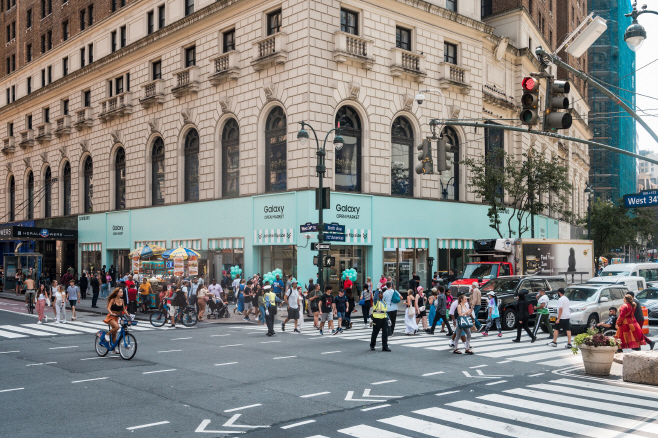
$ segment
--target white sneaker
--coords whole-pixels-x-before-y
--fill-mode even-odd
[[[110,336],[107,334],[105,334],[104,338],[106,342],[110,342]]]
[[[67,323],[65,319],[64,321],[63,319],[62,324],[66,324]]]
[[[37,321],[37,324],[42,324],[42,321]]]
[[[46,322],[48,322],[48,317],[46,316],[44,316],[44,322],[48,323]]]
[[[59,320],[57,320],[53,323],[55,324],[59,324],[60,323]]]

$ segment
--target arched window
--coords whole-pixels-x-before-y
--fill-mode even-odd
[[[125,151],[121,146],[117,151],[115,161],[115,210],[121,210],[126,208],[126,162]]]
[[[93,213],[93,165],[92,159],[89,155],[84,162],[84,213]]]
[[[286,191],[287,187],[287,122],[285,113],[281,107],[275,107],[270,113],[267,118],[265,131],[266,141],[266,192]]]
[[[440,180],[442,198],[449,200],[459,200],[459,164],[457,164],[460,155],[459,148],[459,142],[458,137],[454,129],[448,126],[443,129],[442,134],[447,140],[451,148],[449,153],[451,157],[449,161],[447,160],[451,165],[451,170],[442,173]]]
[[[414,138],[413,129],[408,120],[404,117],[398,117],[394,122],[392,127],[391,138],[391,194],[401,196],[413,196],[413,174],[412,170],[413,156],[413,144]]]
[[[185,202],[196,201],[199,199],[199,138],[198,133],[195,129],[191,129],[186,135],[184,149],[185,159],[184,178],[184,184]]]
[[[165,201],[164,195],[165,185],[165,179],[164,160],[165,156],[164,149],[164,143],[162,137],[157,137],[153,145],[152,152],[152,205],[163,205]]]
[[[71,215],[71,192],[72,194],[71,185],[71,167],[69,162],[67,161],[64,167],[63,200],[63,211],[64,215]]]
[[[50,167],[46,167],[45,171],[44,184],[44,206],[45,210],[44,213],[44,217],[48,218],[52,216],[52,178],[51,171]]]
[[[28,202],[26,219],[30,220],[34,219],[34,179],[33,172],[30,171],[28,175],[27,182],[27,200]]]
[[[9,215],[8,219],[10,223],[11,222],[15,221],[15,180],[13,174],[11,177],[10,175],[9,186]]]
[[[361,192],[361,122],[359,117],[353,107],[345,106],[340,108],[336,116],[336,125],[340,122],[341,134],[344,140],[344,146],[335,152],[335,190]]]
[[[222,197],[232,197],[239,196],[239,127],[236,119],[229,119],[225,125],[222,134]]]

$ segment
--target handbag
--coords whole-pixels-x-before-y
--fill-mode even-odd
[[[365,303],[364,295],[362,293],[361,298],[358,304],[361,306],[363,306]]]
[[[533,315],[534,313],[534,306],[532,304],[528,304],[528,313],[529,315]]]
[[[401,298],[401,297],[398,291],[394,290],[393,295],[391,298],[391,303],[396,304],[400,302]]]
[[[425,310],[425,306],[421,306],[419,309],[419,312],[424,312]]]
[[[408,313],[410,317],[411,315],[411,317],[415,315],[415,309],[412,305],[412,307],[408,307]]]
[[[458,327],[461,328],[469,328],[473,327],[473,321],[470,316],[459,316],[458,321]]]

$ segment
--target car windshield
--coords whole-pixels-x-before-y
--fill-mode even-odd
[[[494,264],[467,264],[465,268],[464,272],[461,278],[464,279],[478,279],[482,278],[487,279],[495,278],[497,275],[498,265]]]
[[[571,301],[578,301],[593,302],[598,291],[598,289],[590,288],[586,288],[570,287],[565,290],[565,296]]]
[[[627,271],[602,271],[601,274],[602,278],[604,276],[629,276],[631,272]]]
[[[637,293],[636,299],[641,300],[652,299],[650,300],[658,299],[658,289],[651,288],[647,289],[646,289],[638,294]]]
[[[520,280],[518,279],[495,279],[486,283],[481,289],[482,295],[484,295],[488,292],[492,291],[498,293],[512,292],[516,290]]]

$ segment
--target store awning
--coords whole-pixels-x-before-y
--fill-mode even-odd
[[[155,240],[153,241],[135,241],[134,248],[135,249],[145,245],[149,245],[153,246],[153,245],[162,247],[166,248],[167,247],[166,242],[166,240]]]
[[[101,251],[102,246],[101,243],[82,243],[81,246],[81,251]]]
[[[254,230],[254,244],[283,244],[288,245],[294,243],[294,229],[267,229],[265,230]]]
[[[171,246],[172,248],[176,248],[180,247],[189,248],[195,250],[201,250],[201,239],[191,239],[189,240],[172,240],[172,244]]]
[[[402,250],[415,248],[420,249],[425,249],[429,247],[429,239],[421,238],[384,238],[384,250],[390,251],[399,248]]]
[[[463,239],[438,239],[438,249],[473,249],[473,240]]]
[[[214,239],[208,239],[208,250],[234,249],[244,249],[244,238],[216,238]]]

